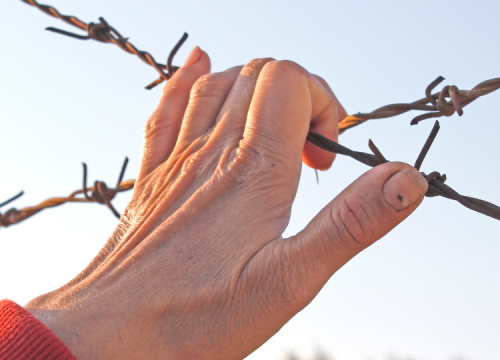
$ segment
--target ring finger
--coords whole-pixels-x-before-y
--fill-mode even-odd
[[[189,103],[188,103],[179,136],[179,151],[181,151],[195,141],[196,139],[209,133],[210,129],[214,126],[215,120],[229,93],[235,82],[242,67],[238,66],[229,69],[223,72],[207,74],[199,78],[193,86],[190,95]]]

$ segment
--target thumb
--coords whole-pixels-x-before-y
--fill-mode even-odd
[[[294,268],[293,275],[286,276],[290,286],[288,290],[297,295],[302,294],[303,306],[307,305],[316,295],[332,275],[353,257],[389,232],[415,210],[421,202],[428,186],[427,182],[415,168],[403,163],[392,162],[377,166],[364,174],[342,192],[313,219],[302,232],[293,237],[283,241],[283,245],[284,258],[291,262],[284,268]]]

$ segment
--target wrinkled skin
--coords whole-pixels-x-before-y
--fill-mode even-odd
[[[315,169],[328,169],[335,157],[305,141],[309,128],[336,141],[338,132],[337,124],[346,114],[326,82],[293,62],[258,59],[220,73],[210,74],[210,60],[205,52],[196,47],[186,62],[165,87],[159,105],[146,124],[143,157],[133,196],[115,232],[91,264],[70,283],[27,304],[26,308],[48,326],[68,347],[79,360],[94,359],[242,359],[260,346],[312,300],[331,276],[352,257],[387,233],[419,205],[427,185],[410,165],[389,162],[367,172],[322,210],[302,232],[288,239],[280,237],[288,224],[292,205],[298,186],[302,161]]]

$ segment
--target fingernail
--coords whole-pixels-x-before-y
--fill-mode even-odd
[[[387,201],[397,212],[405,209],[412,205],[422,198],[426,192],[428,187],[427,181],[414,169],[404,169],[391,176],[385,183],[383,187],[383,192]]]
[[[187,58],[183,66],[184,67],[190,66],[194,64],[201,58],[202,52],[199,46],[196,46],[191,52]]]

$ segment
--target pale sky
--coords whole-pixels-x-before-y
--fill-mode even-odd
[[[101,15],[136,46],[163,62],[184,31],[191,35],[173,62],[180,66],[192,48],[198,45],[212,57],[212,71],[220,71],[261,56],[293,60],[326,80],[349,113],[368,112],[389,103],[412,102],[423,97],[425,87],[439,75],[446,77],[444,84],[469,89],[487,79],[499,77],[500,3],[492,0],[348,1],[224,1],[87,0],[83,1],[46,0],[64,14],[74,15],[86,22],[96,22]],[[394,359],[435,360],[500,360],[500,222],[471,211],[448,199],[428,198],[410,218],[335,274],[314,301],[248,359],[279,360],[292,351],[308,358],[320,348],[338,360],[379,360]],[[160,88],[147,92],[143,87],[158,76],[155,70],[113,45],[80,41],[42,30],[48,26],[79,31],[18,0],[0,1],[0,140],[1,202],[24,189],[25,195],[11,205],[19,208],[34,205],[50,197],[67,195],[81,186],[81,161],[89,165],[89,181],[102,180],[113,186],[125,156],[131,158],[125,179],[136,178],[140,158],[142,126],[159,98]],[[0,298],[9,298],[23,305],[31,299],[63,285],[81,271],[103,245],[118,222],[107,208],[94,204],[69,204],[42,212],[20,224],[0,229]],[[441,119],[441,130],[421,170],[428,173],[435,170],[448,174],[448,184],[460,193],[500,204],[498,160],[500,117],[496,112],[500,91],[483,97],[465,108],[463,117],[454,116]],[[368,152],[368,139],[372,139],[387,158],[413,164],[432,127],[433,120],[410,126],[416,111],[390,119],[371,121],[343,134],[339,141],[350,149]],[[299,232],[328,201],[369,168],[341,155],[329,171],[320,173],[320,185],[316,185],[314,172],[305,166],[286,236]],[[122,193],[113,202],[121,212],[130,196]]]

